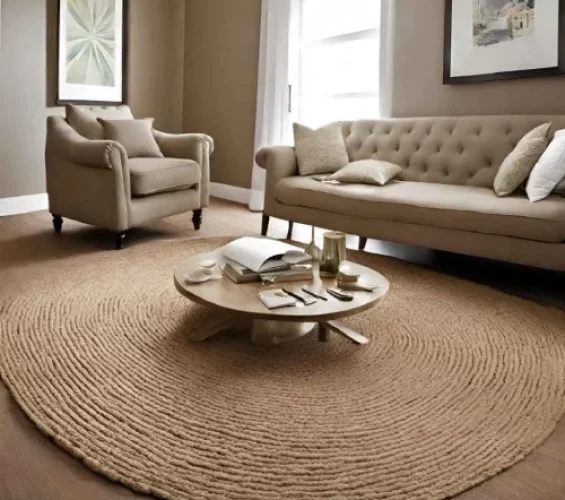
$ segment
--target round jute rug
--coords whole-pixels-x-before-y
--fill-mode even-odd
[[[189,344],[186,333],[214,314],[191,304],[173,288],[173,266],[183,257],[213,249],[227,240],[155,242],[117,252],[79,256],[48,265],[45,276],[34,276],[34,284],[26,292],[0,303],[0,366],[2,378],[28,416],[47,435],[94,470],[133,489],[165,498],[199,500],[350,499],[431,500],[451,497],[516,463],[545,440],[565,410],[565,314],[487,288],[435,273],[398,260],[351,252],[350,259],[377,269],[391,280],[391,292],[379,307],[346,321],[372,339],[368,347],[356,346],[335,335],[324,345],[313,334],[287,346],[269,347],[253,345],[243,335],[223,334],[203,344]]]

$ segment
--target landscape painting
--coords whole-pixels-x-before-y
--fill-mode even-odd
[[[565,0],[445,0],[444,53],[443,80],[444,84],[460,84],[519,78],[537,78],[547,76],[565,75]]]
[[[475,46],[488,46],[500,43],[511,42],[521,37],[533,35],[535,23],[535,0],[473,0],[473,5],[473,42]]]
[[[59,0],[58,33],[58,91],[57,104],[69,103],[120,104],[125,102],[126,79],[127,73],[126,68],[127,22],[128,0]]]

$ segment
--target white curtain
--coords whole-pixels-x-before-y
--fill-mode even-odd
[[[291,129],[291,119],[289,111],[289,58],[291,39],[291,31],[296,5],[296,0],[262,0],[262,11],[258,87],[256,124],[255,135],[255,151],[265,146],[290,144],[292,140]],[[263,211],[263,204],[265,185],[265,171],[255,164],[253,167],[251,193],[249,207],[253,211]]]

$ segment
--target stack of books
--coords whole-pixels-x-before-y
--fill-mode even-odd
[[[313,279],[313,268],[311,258],[303,249],[279,241],[262,238],[245,237],[232,242],[224,247],[223,254],[225,262],[222,268],[224,274],[237,284],[255,282],[266,280],[276,283],[299,281],[308,281]]]

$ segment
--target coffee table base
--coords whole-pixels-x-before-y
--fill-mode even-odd
[[[227,331],[235,332],[248,331],[252,342],[261,345],[278,345],[294,341],[312,332],[318,325],[318,337],[321,342],[326,342],[329,338],[330,331],[337,333],[356,344],[365,345],[369,343],[369,339],[338,321],[331,321],[318,323],[306,322],[293,322],[262,320],[253,320],[232,316],[212,317],[207,325],[196,332],[191,333],[190,338],[191,342],[201,342],[218,334]]]

